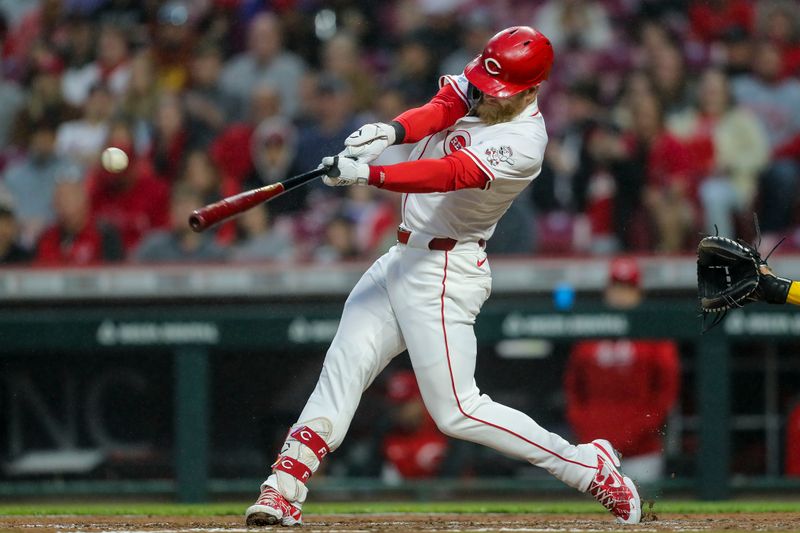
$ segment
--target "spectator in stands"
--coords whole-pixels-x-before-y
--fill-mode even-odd
[[[231,254],[232,260],[238,262],[268,261],[285,263],[293,261],[295,252],[291,237],[291,229],[285,225],[279,228],[273,225],[268,205],[264,204],[247,211],[236,219],[238,237]]]
[[[85,168],[97,163],[101,151],[105,148],[105,141],[108,135],[108,128],[113,106],[112,96],[104,85],[97,85],[90,90],[89,95],[84,105],[82,116],[78,119],[62,123],[57,130],[56,139],[56,152],[62,157],[72,159],[74,163]]]
[[[369,110],[372,105],[376,95],[375,79],[376,75],[362,59],[362,53],[354,36],[341,32],[325,42],[322,50],[323,72],[340,79],[349,85],[353,94],[354,110],[361,112]]]
[[[114,227],[93,219],[90,213],[89,198],[83,181],[79,179],[62,179],[57,183],[54,193],[54,200],[55,223],[45,230],[38,242],[35,259],[35,264],[51,266],[88,266],[123,260],[124,253],[120,236]]]
[[[209,154],[202,150],[192,150],[187,157],[180,181],[201,196],[204,205],[218,201],[221,197],[221,182],[219,172]]]
[[[753,3],[748,0],[691,0],[688,12],[692,36],[707,44],[711,44],[722,39],[730,31],[735,28],[740,28],[749,33],[753,29],[755,16]]]
[[[337,78],[329,76],[324,76],[319,79],[316,93],[318,114],[316,121],[301,129],[298,137],[297,156],[293,165],[293,173],[309,171],[317,166],[316,157],[341,151],[345,138],[358,127],[353,111],[352,92],[347,84]]]
[[[299,104],[297,96],[297,87],[305,69],[303,62],[296,56],[283,48],[281,27],[278,18],[270,13],[260,13],[251,20],[248,32],[248,46],[247,51],[231,59],[225,67],[222,76],[224,89],[237,100],[239,106],[238,119],[246,119],[246,112],[253,87],[266,84],[276,87],[280,96],[281,112],[290,117],[296,115]]]
[[[167,0],[158,9],[156,23],[154,27],[153,43],[154,58],[156,67],[158,87],[168,91],[175,92],[182,90],[187,86],[189,78],[189,64],[195,42],[195,35],[193,25],[193,13],[188,2],[181,0]]]
[[[87,180],[90,193],[92,215],[99,221],[113,225],[120,233],[126,254],[136,247],[142,237],[149,231],[167,226],[169,221],[169,187],[163,182],[156,178],[150,162],[144,157],[139,156],[133,149],[133,133],[130,124],[123,120],[116,120],[110,125],[107,145],[117,147],[125,151],[129,158],[129,167],[118,174],[108,172],[98,165],[90,170]]]
[[[800,404],[796,404],[789,413],[786,424],[785,472],[787,476],[794,477],[800,477]]]
[[[155,66],[151,51],[145,50],[134,56],[131,62],[131,72],[130,81],[122,102],[122,112],[132,123],[134,135],[132,140],[138,152],[150,147],[152,134],[151,129],[151,123],[155,115],[159,100],[159,92],[156,83],[156,75]]]
[[[30,126],[32,130],[26,155],[8,166],[5,172],[4,182],[7,189],[14,199],[16,216],[21,229],[21,243],[27,248],[32,248],[42,231],[52,220],[53,191],[57,180],[78,174],[79,170],[71,163],[55,153],[55,125],[49,121],[41,121]]]
[[[534,25],[539,31],[548,36],[556,52],[571,48],[597,51],[609,47],[612,41],[612,33],[607,11],[602,2],[594,0],[548,0],[538,11]]]
[[[495,32],[490,16],[486,9],[476,9],[469,12],[464,23],[464,28],[460,36],[460,47],[448,54],[442,61],[439,67],[439,74],[444,75],[460,74],[468,63],[481,52],[485,44]]]
[[[0,190],[0,265],[9,265],[23,263],[30,261],[31,255],[28,251],[19,244],[19,227],[15,218],[13,200],[7,192]]]
[[[757,186],[758,175],[767,164],[769,156],[768,140],[761,124],[749,110],[740,107],[733,101],[729,83],[724,73],[716,69],[708,69],[702,75],[696,107],[673,117],[668,124],[668,129],[679,138],[688,150],[694,171],[701,180],[700,196],[705,218],[704,231],[710,234],[715,232],[715,225],[721,235],[736,236],[734,221],[737,214],[744,214],[749,216],[752,212]]]
[[[297,154],[297,132],[293,125],[285,117],[277,116],[265,120],[261,123],[253,134],[251,140],[254,169],[247,177],[244,183],[243,189],[251,189],[278,182],[291,175],[290,168]],[[280,214],[297,211],[303,207],[301,191],[288,193],[272,202],[270,207],[273,214]]]
[[[571,351],[564,377],[567,403],[567,417],[578,440],[594,439],[603,434],[623,456],[623,467],[629,476],[639,482],[651,482],[661,478],[664,468],[662,429],[677,398],[679,386],[679,359],[677,345],[672,341],[608,339],[581,341],[575,344]],[[639,267],[634,259],[619,257],[611,261],[609,279],[605,294],[606,306],[618,310],[629,310],[638,307],[643,299]]]
[[[628,157],[638,169],[630,172],[645,178],[642,200],[647,218],[654,228],[655,241],[647,245],[662,253],[673,253],[687,249],[689,235],[693,233],[695,210],[694,205],[695,183],[691,180],[688,155],[682,144],[664,128],[664,118],[658,99],[652,96],[635,102],[632,111],[632,127],[625,140]]]
[[[195,262],[217,262],[224,261],[227,256],[226,251],[218,246],[209,232],[199,233],[194,232],[187,223],[189,217],[193,211],[203,205],[203,199],[198,193],[182,183],[177,183],[173,187],[170,206],[171,220],[170,229],[157,230],[147,235],[135,251],[132,258],[137,262],[158,263]]]
[[[15,117],[25,100],[25,95],[20,85],[8,78],[5,74],[2,56],[0,54],[0,101],[4,103],[0,108],[0,173],[4,165],[3,154],[9,144]],[[3,22],[0,17],[0,26]]]
[[[430,87],[435,87],[437,80],[437,63],[429,42],[422,33],[417,32],[405,37],[396,53],[395,60],[388,78],[390,83],[401,91],[408,102],[411,106],[420,105],[427,101],[430,94]]]
[[[114,98],[122,97],[127,89],[131,75],[131,66],[129,54],[129,48],[127,36],[121,28],[110,25],[106,25],[101,28],[97,39],[96,52],[96,59],[90,63],[70,67],[64,74],[62,81],[62,90],[66,101],[72,105],[77,106],[83,105],[92,88],[100,84],[107,86]]]
[[[422,479],[438,476],[449,447],[447,437],[439,431],[425,407],[413,371],[402,370],[394,373],[388,380],[386,394],[390,404],[391,428],[383,438],[382,449],[384,464],[381,476],[385,482],[396,483],[403,479]]]
[[[313,258],[315,262],[326,264],[355,259],[358,257],[358,248],[355,241],[355,230],[353,221],[345,216],[339,215],[332,219],[324,228],[324,239],[321,245],[315,248],[313,254]]]
[[[654,51],[650,56],[647,68],[649,74],[653,82],[655,90],[661,102],[666,119],[691,107],[691,93],[689,81],[686,75],[686,68],[683,56],[677,46],[670,44]]]
[[[354,233],[356,245],[362,257],[376,258],[386,252],[390,247],[396,243],[396,229],[399,222],[397,213],[399,209],[396,199],[396,195],[388,195],[383,191],[367,187],[351,187],[347,192],[347,196],[342,207],[342,212],[346,217],[354,222]]]
[[[732,82],[736,100],[762,120],[768,137],[772,160],[766,171],[761,175],[760,190],[761,209],[758,216],[764,233],[777,233],[783,231],[792,223],[800,168],[797,161],[800,156],[800,80],[781,77],[782,61],[777,45],[763,40],[757,46],[753,64],[753,74],[737,78]]]
[[[48,121],[55,126],[66,120],[70,120],[77,117],[79,113],[76,109],[65,103],[61,93],[61,77],[63,70],[63,64],[53,51],[43,46],[37,46],[32,57],[32,77],[28,85],[25,102],[15,117],[14,124],[12,128],[12,142],[20,146],[27,145],[32,127],[44,121]]]
[[[94,58],[96,36],[92,22],[88,17],[69,15],[67,22],[67,40],[62,45],[59,54],[65,64],[65,70],[62,77],[62,92],[65,99],[70,105],[78,108],[82,107],[88,95],[88,90],[93,86],[80,84],[83,90],[78,93],[69,91],[75,86],[75,80],[84,77],[89,70]]]
[[[171,183],[179,178],[180,170],[183,166],[186,153],[192,148],[193,132],[188,127],[184,108],[180,99],[177,94],[164,92],[160,97],[153,122],[153,133],[150,156],[157,177],[166,183]]]
[[[766,0],[758,3],[757,11],[758,19],[758,35],[764,37],[778,47],[782,60],[782,66],[781,71],[782,77],[795,76],[800,75],[800,6],[793,0]]]
[[[190,131],[192,131],[193,143],[196,147],[205,148],[223,129],[235,111],[235,102],[228,94],[223,91],[221,83],[222,57],[219,47],[209,43],[200,46],[193,55],[191,66],[191,75],[189,87],[182,97]]]

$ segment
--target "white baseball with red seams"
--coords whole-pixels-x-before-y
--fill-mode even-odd
[[[340,171],[325,182],[331,186],[366,184],[404,193],[398,243],[372,265],[355,286],[345,304],[339,327],[325,358],[320,378],[296,425],[292,427],[270,477],[262,485],[262,502],[248,509],[248,524],[275,523],[291,511],[288,521],[301,521],[300,508],[307,495],[306,483],[328,451],[334,452],[344,439],[363,392],[394,357],[407,349],[425,406],[441,431],[450,436],[484,445],[543,468],[573,488],[590,493],[624,523],[639,522],[641,505],[634,484],[618,471],[619,462],[607,440],[575,445],[542,428],[526,414],[498,403],[480,392],[475,380],[477,345],[473,328],[476,317],[491,291],[491,273],[484,246],[507,208],[540,172],[548,137],[533,88],[546,77],[552,57],[549,41],[529,27],[513,27],[496,34],[481,54],[492,58],[497,72],[478,72],[481,56],[467,66],[466,75],[442,77],[439,93],[426,105],[400,115],[392,124],[362,129],[350,136],[359,140],[359,154],[342,152],[342,164],[331,157],[322,160]],[[487,85],[478,89],[504,92],[494,97],[509,98],[526,88],[531,89],[515,101],[527,106],[513,119],[490,126],[469,113],[468,78]],[[398,126],[405,142],[417,142],[409,162],[381,167],[358,162],[358,157],[374,157],[376,152],[365,137],[376,131],[375,140],[389,138],[385,133]],[[506,69],[517,77],[491,78]],[[265,513],[264,502],[278,501]],[[273,488],[287,501],[275,500]]]

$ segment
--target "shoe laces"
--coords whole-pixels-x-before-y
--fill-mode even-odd
[[[289,505],[288,503],[282,495],[277,491],[272,488],[266,488],[261,494],[258,499],[256,503],[260,505],[270,505],[276,507],[283,508]]]

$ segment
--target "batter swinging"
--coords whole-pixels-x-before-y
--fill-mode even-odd
[[[525,414],[495,402],[479,391],[475,381],[476,345],[473,324],[491,289],[491,273],[484,248],[497,223],[517,195],[539,174],[547,141],[544,121],[537,105],[538,86],[549,74],[554,54],[549,40],[534,29],[522,26],[505,29],[494,36],[460,76],[444,76],[440,81],[440,90],[428,104],[401,114],[390,124],[367,124],[348,137],[341,155],[322,159],[322,164],[338,168],[339,176],[323,178],[329,186],[369,185],[404,194],[397,245],[375,262],[357,283],[346,302],[338,331],[327,353],[319,381],[298,420],[291,430],[256,503],[246,510],[247,525],[302,524],[301,507],[307,496],[306,483],[326,455],[342,443],[362,394],[391,359],[407,349],[425,405],[441,431],[450,436],[478,443],[542,467],[571,487],[591,494],[623,523],[638,523],[641,515],[640,500],[633,482],[619,472],[617,454],[606,439],[576,446],[542,428]],[[408,162],[387,166],[368,166],[389,144],[417,142]]]

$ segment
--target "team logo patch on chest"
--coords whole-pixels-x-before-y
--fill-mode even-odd
[[[514,165],[513,152],[510,146],[501,146],[499,147],[491,147],[486,149],[485,153],[488,163],[495,167],[504,162],[510,165]]]
[[[471,137],[467,131],[461,130],[457,130],[447,135],[444,142],[444,152],[446,155],[460,150],[470,145]]]

